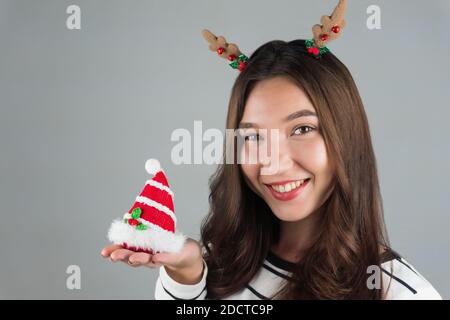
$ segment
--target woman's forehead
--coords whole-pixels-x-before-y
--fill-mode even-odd
[[[249,121],[254,122],[271,120],[272,121],[282,121],[288,116],[295,112],[306,110],[313,114],[315,110],[309,99],[300,87],[291,81],[283,77],[278,77],[258,82],[250,93],[245,106],[244,113],[242,121]]]

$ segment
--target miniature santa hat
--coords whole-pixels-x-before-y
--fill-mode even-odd
[[[176,217],[174,213],[173,194],[168,184],[165,173],[161,168],[159,161],[155,159],[148,159],[145,164],[145,169],[149,174],[154,175],[152,179],[146,181],[144,188],[129,211],[124,216],[122,220],[115,220],[112,224],[108,233],[108,237],[110,241],[131,250],[151,253],[160,252],[179,252],[182,248],[186,239],[183,234],[175,232],[176,228]]]

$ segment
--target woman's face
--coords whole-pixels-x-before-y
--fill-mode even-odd
[[[304,219],[322,205],[331,190],[331,185],[333,173],[327,156],[326,147],[322,136],[319,132],[319,123],[313,106],[302,90],[287,78],[283,77],[277,77],[258,82],[249,95],[240,125],[240,134],[244,139],[244,144],[241,150],[241,167],[248,184],[270,207],[275,215],[282,221],[296,221]],[[274,136],[272,129],[278,129],[278,137]],[[278,143],[278,151],[277,149],[274,143]],[[252,163],[250,159],[257,159]]]

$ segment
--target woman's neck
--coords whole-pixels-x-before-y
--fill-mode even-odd
[[[318,234],[318,230],[321,214],[318,212],[314,212],[304,219],[292,222],[280,221],[280,234],[279,241],[271,246],[271,250],[277,255],[285,260],[295,263],[302,259],[305,252],[313,245],[317,238]]]

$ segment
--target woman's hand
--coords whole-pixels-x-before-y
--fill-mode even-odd
[[[112,262],[121,261],[133,267],[145,266],[147,267],[154,268],[164,266],[168,275],[174,280],[183,284],[196,284],[201,280],[203,273],[203,261],[201,248],[198,242],[189,238],[186,241],[184,246],[179,253],[168,253],[164,252],[152,254],[141,252],[136,252],[126,249],[119,245],[112,245],[104,248],[101,253],[104,258],[109,257]]]

